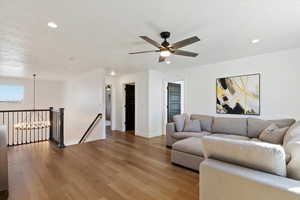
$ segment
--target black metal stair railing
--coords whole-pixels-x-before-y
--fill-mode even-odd
[[[64,147],[64,130],[63,132],[64,124],[64,109],[62,108],[57,111],[51,107],[48,109],[14,110],[0,110],[0,125],[6,126],[7,138],[7,146],[13,146],[32,143],[45,141],[49,140],[53,141],[58,144],[59,147]]]
[[[100,119],[102,119],[102,113],[99,113],[95,118],[86,131],[82,137],[79,142],[79,144],[83,143],[87,138],[91,132],[92,130]]]
[[[53,142],[57,144],[59,148],[63,148],[65,147],[64,142],[64,108],[57,109],[57,110],[52,107],[50,107],[50,120],[51,124],[49,136],[49,139]]]

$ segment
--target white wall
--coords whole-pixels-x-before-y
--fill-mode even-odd
[[[216,108],[215,90],[216,78],[238,75],[257,73],[261,73],[261,114],[260,118],[271,119],[285,117],[293,117],[299,120],[300,118],[300,96],[299,92],[300,58],[300,49],[295,49],[245,58],[191,68],[179,71],[175,71],[165,74],[165,79],[171,79],[175,77],[183,77],[185,81],[185,91],[186,112],[189,113],[210,114],[208,115],[223,116],[216,114]],[[236,115],[232,115],[232,117],[241,117]],[[230,115],[224,115],[228,117]]]
[[[52,81],[42,80],[36,79],[36,108],[44,109],[45,108],[54,107],[58,108],[63,106],[63,101],[62,97],[63,91],[62,86],[63,88],[63,82],[57,81]],[[21,109],[33,109],[33,79],[11,78],[4,77],[0,77],[0,85],[15,85],[24,86],[24,100],[20,103],[0,103],[0,110]]]
[[[104,91],[105,87],[105,74],[103,70],[96,70],[79,76],[65,82],[64,90],[65,94],[64,98],[65,114],[65,141],[66,145],[69,145],[78,143],[80,139],[98,113],[102,113],[105,117]],[[91,141],[105,138],[105,121],[103,118],[95,128],[86,141]]]
[[[124,131],[125,129],[125,92],[124,88],[125,84],[130,83],[135,83],[135,134],[144,137],[148,137],[149,129],[148,118],[149,120],[148,107],[149,103],[148,92],[148,72],[140,72],[138,73],[128,74],[120,76],[118,78],[116,86],[116,91],[117,95],[116,100],[116,129]]]
[[[163,75],[160,71],[149,70],[149,130],[148,137],[153,137],[162,135],[163,125]]]

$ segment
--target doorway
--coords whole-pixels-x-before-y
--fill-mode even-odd
[[[175,82],[168,82],[167,87],[167,121],[168,123],[173,121],[173,116],[176,115],[180,114],[184,112],[184,82],[182,81],[179,81]]]
[[[111,126],[112,122],[111,118],[112,108],[112,86],[110,85],[106,85],[105,90],[105,100],[106,104],[105,111],[106,127],[106,129],[111,130]]]
[[[134,83],[130,83],[125,85],[125,131],[134,131],[135,129],[135,85]]]

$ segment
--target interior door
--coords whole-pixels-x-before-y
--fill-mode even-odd
[[[179,114],[181,114],[181,84],[173,83],[168,83],[167,91],[167,99],[168,103],[167,104],[168,122],[172,122],[173,120],[173,116]]]
[[[125,88],[126,98],[125,107],[125,127],[126,131],[131,131],[135,130],[135,85],[126,85]]]

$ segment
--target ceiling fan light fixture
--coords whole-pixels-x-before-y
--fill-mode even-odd
[[[169,57],[171,54],[172,53],[168,50],[164,50],[160,52],[160,55],[163,57]]]
[[[170,60],[166,60],[166,64],[171,64],[171,61]]]
[[[254,39],[250,42],[253,44],[256,44],[260,42],[260,39]]]
[[[55,29],[59,27],[58,26],[55,22],[48,22],[48,27]]]

